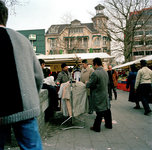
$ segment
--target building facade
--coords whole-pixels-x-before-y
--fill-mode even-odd
[[[132,38],[131,36],[132,41],[133,39],[132,55],[130,59],[131,60],[135,60],[142,57],[149,55],[152,55],[152,7],[149,8],[146,8],[139,11],[133,12],[130,13],[130,18],[132,19],[131,23],[132,25],[135,29],[133,33],[134,33]]]
[[[30,41],[32,46],[33,46],[33,49],[36,53],[45,54],[45,29],[36,29],[34,30],[19,30],[18,32],[22,34]]]
[[[96,53],[105,52],[109,54],[111,53],[110,48],[110,41],[111,41],[107,34],[107,28],[106,30],[108,17],[104,15],[104,6],[103,6],[99,4],[99,5],[95,7],[96,11],[96,15],[92,18],[93,23],[82,23],[78,20],[76,19],[71,22],[71,24],[67,24],[51,25],[51,26],[48,30],[45,35],[45,43],[46,47],[45,52],[46,55],[57,54],[62,54],[81,53]]]

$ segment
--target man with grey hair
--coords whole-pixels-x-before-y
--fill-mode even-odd
[[[32,47],[30,42],[24,36],[17,32],[11,29],[5,27],[8,17],[8,10],[3,2],[0,0],[0,36],[1,56],[7,56],[7,61],[5,61],[5,66],[9,66],[11,70],[11,76],[10,71],[7,67],[3,67],[3,73],[0,74],[1,79],[7,79],[0,82],[2,87],[1,92],[1,96],[5,97],[5,99],[1,98],[0,103],[0,150],[4,149],[5,138],[11,127],[12,126],[17,140],[21,149],[28,150],[34,149],[37,150],[42,150],[42,144],[40,136],[36,117],[40,115],[39,97],[39,93],[42,86],[43,80],[43,75],[42,70],[35,54]]]
[[[84,83],[85,83],[85,82],[90,80],[90,77],[92,73],[94,70],[88,66],[88,62],[85,58],[85,60],[82,60],[82,67],[83,69],[81,71],[80,81]],[[87,95],[88,93],[89,107],[89,112],[87,113],[92,114],[93,113],[92,108],[92,106],[90,98],[90,90],[88,87]]]

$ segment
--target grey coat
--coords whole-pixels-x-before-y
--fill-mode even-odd
[[[1,28],[0,26],[0,38],[2,51],[2,55],[3,57],[7,57],[7,61],[5,63],[6,67],[2,70],[6,73],[1,74],[1,79],[5,81],[1,83],[2,89],[1,94],[6,98],[4,99],[1,98],[0,103],[0,124],[9,124],[24,120],[25,120],[38,116],[40,113],[40,107],[39,96],[38,94],[42,86],[43,80],[43,75],[42,70],[29,40],[19,33],[11,29],[5,28]],[[11,68],[11,72],[9,71]]]
[[[63,71],[58,74],[58,79],[57,77],[56,83],[59,82],[61,84],[66,82],[70,80],[70,73],[68,71],[68,75]]]
[[[87,82],[86,87],[89,88],[90,88],[90,96],[92,103],[93,110],[98,112],[107,110],[111,107],[109,107],[108,90],[108,81],[109,81],[107,72],[101,67],[98,67],[91,75],[90,80],[91,81]]]

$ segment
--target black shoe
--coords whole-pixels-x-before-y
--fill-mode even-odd
[[[148,115],[149,112],[150,114],[151,110],[148,111],[147,110],[144,114],[144,115]]]
[[[93,114],[93,111],[91,110],[87,113],[89,114]]]

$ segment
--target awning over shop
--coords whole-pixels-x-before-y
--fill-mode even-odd
[[[149,63],[152,63],[152,55],[148,55],[148,56],[143,57],[134,61],[128,62],[124,64],[113,67],[112,69],[122,68],[126,68],[133,64],[139,64],[140,62],[140,60],[144,59],[145,60]]]
[[[80,64],[81,64],[83,59],[85,59],[89,60],[89,62],[93,60],[96,57],[98,57],[102,59],[106,59],[113,58],[113,56],[111,56],[106,53],[78,53],[74,54],[65,54],[49,55],[37,55],[38,60],[39,59],[41,59],[45,60],[46,64],[61,64],[63,62],[67,63],[69,65],[75,65],[76,61]]]

